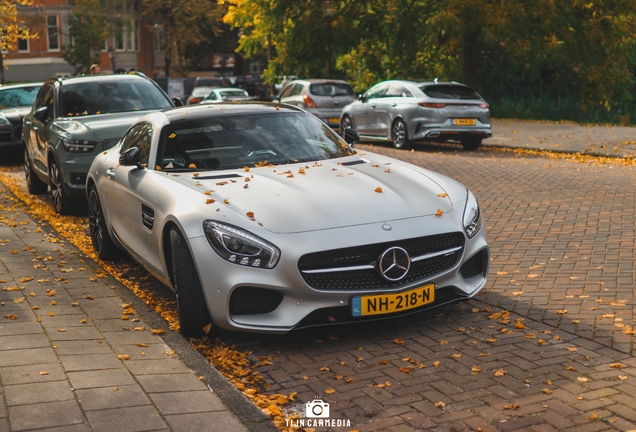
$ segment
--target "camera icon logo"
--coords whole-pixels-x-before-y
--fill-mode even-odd
[[[319,399],[317,399],[306,403],[306,409],[305,414],[307,418],[329,418],[330,410],[330,404]]]

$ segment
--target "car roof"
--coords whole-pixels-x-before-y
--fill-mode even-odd
[[[347,81],[334,79],[318,79],[312,78],[314,79],[295,79],[290,83],[295,83],[299,82],[313,84],[319,83],[324,84],[330,83],[339,84],[349,84]]]
[[[303,112],[305,111],[291,105],[272,102],[231,102],[233,103],[221,104],[189,105],[163,110],[162,112],[167,116],[170,123],[213,117],[228,117],[236,115],[257,114],[267,114],[277,112],[285,113],[298,112]]]
[[[64,85],[70,85],[85,82],[106,82],[111,81],[113,82],[133,79],[138,80],[144,80],[148,79],[145,75],[135,72],[136,73],[118,74],[83,75],[71,77],[59,78],[51,78],[46,81],[48,83],[58,83]]]

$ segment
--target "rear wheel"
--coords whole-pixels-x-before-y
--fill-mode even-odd
[[[344,137],[345,129],[350,129],[353,127],[351,118],[347,115],[345,115],[342,119],[340,126],[340,134],[343,138]]]
[[[63,188],[63,180],[62,173],[56,161],[54,159],[50,161],[49,170],[49,180],[53,207],[58,214],[65,215],[74,214],[79,210],[80,204],[79,202],[67,196]]]
[[[173,283],[177,299],[177,306],[181,332],[186,337],[198,337],[204,334],[203,328],[212,322],[208,308],[203,293],[202,288],[195,265],[188,246],[183,236],[177,228],[171,228],[170,233],[171,260],[173,279]]]
[[[110,260],[118,257],[121,253],[113,241],[108,231],[104,217],[100,200],[96,187],[92,185],[89,191],[89,203],[88,207],[90,235],[95,253],[101,260]]]
[[[43,193],[47,191],[48,185],[39,178],[33,171],[31,160],[28,153],[27,149],[25,147],[24,152],[24,169],[26,182],[29,193],[34,194],[39,194]]]
[[[461,143],[465,150],[474,150],[478,149],[481,145],[482,143],[482,139],[471,139],[469,140],[465,140],[461,142]]]
[[[392,132],[391,136],[393,143],[393,145],[396,149],[409,148],[409,143],[408,133],[405,122],[400,119],[396,119],[393,124],[391,131]]]

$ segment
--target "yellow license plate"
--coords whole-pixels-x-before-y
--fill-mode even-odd
[[[417,288],[398,293],[362,296],[357,296],[352,298],[352,316],[364,316],[393,313],[416,308],[434,301],[435,293],[434,283]]]
[[[329,123],[338,123],[340,122],[340,118],[329,118]]]
[[[458,118],[460,119],[453,119],[452,121],[453,125],[464,126],[472,126],[476,125],[476,120],[474,119]]]

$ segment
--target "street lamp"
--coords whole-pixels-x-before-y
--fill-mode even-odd
[[[322,11],[326,26],[327,58],[327,79],[333,79],[332,62],[332,49],[331,36],[332,24],[334,19],[333,16],[335,1],[333,0],[321,0]]]

